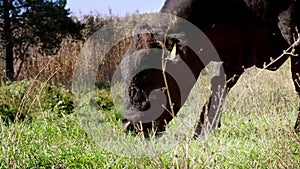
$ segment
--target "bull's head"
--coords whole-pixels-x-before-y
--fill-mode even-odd
[[[195,77],[197,77],[200,71],[202,64],[194,52],[184,45],[178,39],[174,38],[166,37],[153,32],[149,26],[144,24],[136,27],[135,28],[131,43],[121,64],[121,69],[125,84],[125,91],[123,117],[123,131],[147,132],[152,131],[160,132],[165,130],[167,125],[173,118],[179,110],[184,102],[190,90],[195,82]],[[179,82],[185,83],[184,88],[180,88]],[[186,73],[185,70],[195,70],[192,72]],[[181,78],[174,78],[175,74]],[[189,60],[186,60],[187,56],[189,56]],[[192,66],[196,64],[194,68]]]

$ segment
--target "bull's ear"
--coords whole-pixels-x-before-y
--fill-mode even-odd
[[[132,53],[139,50],[143,49],[147,49],[151,48],[151,43],[152,45],[155,41],[156,43],[156,35],[155,33],[148,24],[139,24],[135,26],[132,32],[132,39],[130,45],[129,45],[127,53]]]

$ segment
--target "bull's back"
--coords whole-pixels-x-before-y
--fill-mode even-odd
[[[269,23],[272,22],[274,23],[278,21],[278,15],[283,11],[287,9],[291,2],[291,0],[276,0],[278,1],[270,0],[166,0],[160,12],[177,14],[176,15],[183,18],[200,27],[206,26],[208,24],[212,24],[228,22],[239,24],[249,24],[253,22]]]
[[[242,69],[255,65],[259,67],[263,67],[263,64],[271,61],[270,57],[274,58],[280,55],[287,46],[288,45],[283,36],[281,31],[278,27],[278,16],[284,11],[288,9],[291,0],[277,0],[279,1],[267,0],[264,1],[260,0],[206,0],[167,0],[161,10],[161,12],[165,12],[172,13],[187,20],[195,25],[207,35],[217,50],[222,60],[226,64],[225,66],[234,71],[242,71]],[[274,67],[278,67],[276,64]]]

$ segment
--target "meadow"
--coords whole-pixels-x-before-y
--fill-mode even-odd
[[[19,81],[12,83],[1,81],[0,90],[0,168],[52,168],[56,169],[79,168],[300,168],[300,135],[294,132],[293,128],[297,117],[297,110],[300,105],[293,86],[290,70],[290,65],[289,61],[278,70],[274,72],[251,68],[244,73],[226,99],[222,119],[222,126],[207,138],[202,137],[195,139],[188,137],[181,139],[181,142],[167,149],[153,153],[146,146],[142,155],[134,156],[121,148],[133,146],[134,141],[141,136],[118,134],[111,137],[118,140],[118,145],[114,140],[101,144],[95,140],[88,130],[81,125],[78,116],[71,91],[72,71],[83,42],[75,42],[67,38],[63,43],[60,52],[55,56],[38,56],[29,59]],[[106,124],[116,133],[121,133],[121,110],[115,104],[110,86],[103,82],[110,79],[104,75],[114,70],[126,48],[128,41],[113,49],[109,58],[114,57],[108,62],[102,64],[102,70],[107,70],[98,75],[99,82],[97,90],[94,92],[93,101],[97,106],[97,113],[103,116]],[[195,120],[203,104],[207,101],[210,90],[209,79],[204,71],[193,89],[193,92],[175,120],[170,125],[170,130],[175,134],[190,131],[194,124],[189,122],[185,125],[179,126],[192,112],[191,121]],[[100,22],[95,16],[87,34],[97,30],[97,26],[107,22],[112,18],[108,17]],[[98,134],[106,138],[111,136],[99,129]],[[162,148],[168,146],[159,142],[156,145]],[[134,152],[133,148],[128,150]]]

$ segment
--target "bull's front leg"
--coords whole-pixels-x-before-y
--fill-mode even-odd
[[[298,106],[300,105],[300,56],[291,56],[291,66],[292,78],[294,83],[295,89],[297,93],[299,101],[299,105]],[[295,126],[294,128],[296,132],[300,133],[300,106],[298,109],[298,116],[296,121]]]
[[[214,131],[217,126],[219,127],[221,126],[221,122],[220,122],[222,114],[222,110],[223,104],[228,93],[231,88],[235,85],[239,78],[241,73],[235,74],[231,73],[225,74],[227,75],[221,74],[220,76],[216,76],[212,78],[211,83],[211,89],[212,93],[208,101],[203,108],[200,114],[200,119],[199,119],[195,128],[195,132],[194,137],[202,136],[206,136],[210,133]]]

